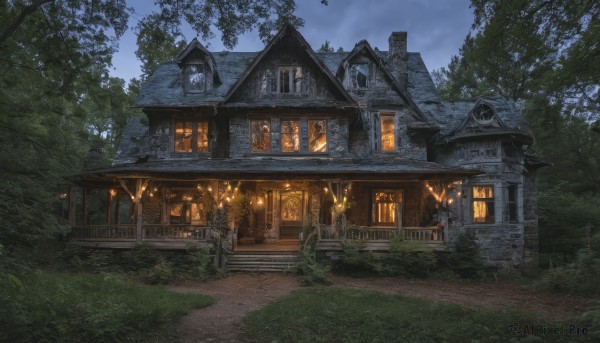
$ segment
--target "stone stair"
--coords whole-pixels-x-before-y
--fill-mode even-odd
[[[229,271],[241,271],[264,272],[281,272],[294,267],[299,259],[297,252],[237,252],[228,256],[227,259],[226,269]]]

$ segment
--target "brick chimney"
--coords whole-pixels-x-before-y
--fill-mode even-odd
[[[389,38],[389,47],[388,66],[392,73],[403,89],[406,89],[408,80],[407,71],[408,54],[407,53],[407,32],[392,32]]]

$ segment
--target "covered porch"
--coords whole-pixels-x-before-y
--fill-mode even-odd
[[[236,165],[234,170],[226,170],[233,161],[227,160],[202,172],[197,170],[175,173],[146,166],[144,172],[122,167],[91,171],[77,175],[70,193],[69,219],[72,228],[70,239],[73,244],[106,248],[129,248],[141,243],[165,249],[185,249],[191,246],[204,246],[228,251],[298,249],[303,240],[315,239],[319,250],[339,250],[346,241],[360,241],[365,250],[388,250],[391,239],[418,240],[439,249],[445,249],[448,235],[447,205],[460,195],[462,178],[481,172],[458,168],[449,168],[426,162],[377,161],[380,165],[367,161],[280,160],[263,160],[261,171]],[[206,161],[201,168],[210,168],[215,161]],[[284,166],[286,172],[274,170]]]

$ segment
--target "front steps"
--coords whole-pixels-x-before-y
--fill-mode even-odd
[[[299,260],[297,252],[247,252],[235,253],[227,257],[226,269],[229,271],[241,271],[264,272],[282,272],[295,266]]]

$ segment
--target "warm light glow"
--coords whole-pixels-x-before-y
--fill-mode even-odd
[[[494,218],[494,197],[493,186],[473,186],[472,190],[473,192],[473,222],[478,223],[488,223],[493,222]]]
[[[116,196],[117,192],[115,189],[110,189],[110,196],[112,197]]]
[[[285,188],[289,188],[292,186],[288,183],[286,183],[285,186]]]
[[[210,186],[208,186],[207,190],[210,192],[212,192],[212,187]]]
[[[257,205],[262,206],[263,204],[263,199],[262,197],[258,197],[257,201]]]
[[[448,200],[448,204],[452,204],[454,201],[454,199],[450,198]]]
[[[324,192],[324,193],[328,193],[328,188],[326,187],[323,188]]]
[[[386,151],[391,151],[395,150],[395,120],[393,115],[382,115],[381,118],[381,150]]]

